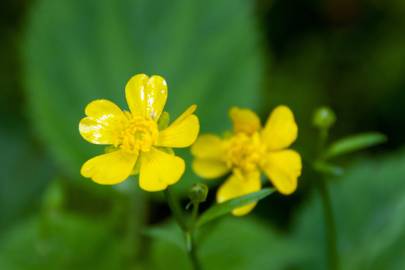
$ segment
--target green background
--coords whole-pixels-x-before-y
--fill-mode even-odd
[[[79,169],[84,161],[100,152],[102,148],[86,143],[78,134],[78,125],[87,103],[94,99],[108,98],[125,108],[124,89],[126,81],[135,73],[159,74],[165,77],[169,86],[169,102],[167,108],[173,118],[194,102],[197,106],[203,132],[223,132],[229,129],[228,108],[235,105],[255,109],[263,121],[277,104],[286,104],[294,111],[299,127],[299,137],[294,146],[307,159],[311,159],[317,144],[316,131],[311,124],[312,113],[317,107],[327,104],[337,113],[337,122],[331,133],[332,140],[350,134],[373,130],[386,134],[389,140],[384,145],[336,160],[346,170],[343,176],[329,179],[336,216],[342,269],[403,269],[405,244],[405,153],[403,148],[405,133],[405,5],[402,0],[377,1],[357,0],[283,1],[209,0],[205,1],[165,0],[54,0],[18,1],[6,0],[0,5],[0,124],[0,269],[168,269],[189,269],[180,233],[169,218],[169,210],[159,194],[146,194],[138,189],[135,178],[117,187],[99,186],[80,176]],[[226,217],[201,231],[199,253],[205,269],[326,269],[322,214],[310,166],[304,162],[304,173],[300,179],[298,192],[286,198],[275,193],[261,202],[251,215],[241,218]],[[192,174],[189,166],[186,176],[175,188],[186,204],[185,193],[192,183],[203,181]],[[213,202],[216,186],[222,181],[214,181],[204,210]],[[188,149],[178,153],[190,161]]]

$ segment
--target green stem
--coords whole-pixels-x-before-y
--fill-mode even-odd
[[[168,203],[170,209],[175,219],[182,231],[187,231],[187,226],[184,220],[181,208],[177,200],[176,201],[170,189],[168,188],[164,190],[164,194]]]
[[[192,215],[191,219],[191,223],[190,228],[191,226],[192,230],[194,230],[196,222],[197,222],[198,215],[199,209],[199,203],[193,203]]]
[[[329,269],[334,270],[339,270],[339,260],[337,248],[337,236],[335,222],[332,205],[331,199],[327,185],[326,181],[323,178],[319,183],[319,188],[323,206],[325,229],[327,243],[328,261],[329,265]]]
[[[201,270],[201,268],[197,255],[195,241],[193,236],[193,232],[190,232],[189,234],[190,240],[190,244],[188,248],[188,251],[191,263],[194,270]]]
[[[322,157],[324,153],[325,146],[327,142],[329,133],[328,129],[321,129],[320,131],[320,135],[318,149],[319,158],[323,158]]]
[[[131,193],[129,194],[128,203],[128,230],[128,237],[127,235],[128,242],[129,262],[130,268],[137,264],[141,262],[145,257],[145,253],[147,250],[145,243],[145,238],[140,233],[144,228],[147,217],[147,204],[146,199],[143,192],[136,188],[131,186],[133,188]]]
[[[192,219],[189,227],[184,220],[181,208],[178,202],[174,197],[168,187],[164,192],[166,198],[169,206],[173,214],[175,219],[179,226],[182,230],[185,236],[186,242],[187,252],[191,263],[194,270],[202,270],[197,256],[194,235],[195,224],[198,216],[198,204],[193,203]]]
[[[137,252],[138,240],[137,229],[137,217],[136,208],[137,206],[136,189],[129,194],[128,203],[128,219],[127,230],[128,228],[127,236],[128,244],[129,260],[129,264],[132,265],[132,264],[135,260]]]
[[[337,236],[336,225],[333,213],[333,209],[330,194],[328,188],[328,184],[325,178],[321,176],[319,180],[319,190],[322,202],[325,228],[325,237],[327,244],[327,251],[329,268],[327,269],[334,270],[339,270],[339,260],[337,248]],[[320,129],[320,133],[318,155],[318,161],[323,162],[323,156],[325,147],[328,139],[329,131],[326,127],[322,129]],[[316,164],[317,162],[313,163]]]
[[[201,270],[201,269],[197,256],[195,240],[194,239],[195,225],[197,221],[199,209],[199,203],[194,202],[193,205],[191,221],[189,228],[189,234],[188,232],[189,237],[188,246],[187,244],[189,255],[190,253],[190,258],[193,268],[193,269],[197,270]]]

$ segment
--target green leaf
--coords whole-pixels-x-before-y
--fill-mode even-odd
[[[261,222],[259,219],[249,216],[241,218],[228,218],[220,219],[218,223],[212,222],[210,225],[215,223],[215,228],[208,233],[206,230],[207,226],[202,227],[197,235],[196,239],[198,255],[202,265],[202,269],[217,270],[227,269],[238,270],[242,270],[253,269],[257,270],[280,269],[288,269],[291,265],[291,261],[298,261],[307,258],[308,254],[305,245],[300,245],[293,243],[284,235],[277,231],[272,225],[267,222]],[[151,264],[150,269],[159,270],[167,269],[167,265],[176,265],[176,270],[187,270],[192,269],[186,254],[184,250],[163,239],[156,239],[151,245]],[[178,235],[175,228],[169,229],[168,223],[166,233]]]
[[[170,243],[183,250],[186,252],[185,243],[184,238],[180,229],[177,224],[173,223],[168,223],[170,224],[164,224],[147,228],[143,231],[143,234],[150,237],[154,239],[165,241],[165,242]]]
[[[116,269],[118,265],[122,265],[126,248],[123,244],[125,240],[116,236],[113,229],[105,220],[97,220],[90,218],[69,214],[62,213],[57,213],[48,220],[45,220],[43,216],[39,215],[25,220],[2,234],[0,244],[0,269],[15,270],[22,270],[58,269],[62,270],[75,269],[81,270],[97,268],[105,270],[112,269]]]
[[[160,0],[115,0],[39,0],[31,7],[23,49],[25,85],[29,107],[29,113],[39,136],[54,156],[61,168],[73,178],[78,178],[81,164],[92,156],[104,152],[100,146],[92,145],[82,139],[78,131],[78,123],[84,115],[84,108],[92,100],[101,98],[110,99],[126,110],[124,88],[127,81],[135,73],[159,74],[167,79],[169,90],[168,104],[165,109],[174,119],[193,103],[198,105],[197,111],[203,132],[223,131],[229,125],[228,110],[231,106],[246,106],[254,109],[259,107],[263,67],[259,33],[254,14],[254,2],[245,0],[205,1],[174,0],[170,1]],[[189,175],[185,175],[183,180],[177,186],[188,187]]]
[[[334,164],[333,164],[326,162],[318,161],[314,163],[314,169],[319,172],[325,174],[334,176],[338,176],[343,174],[344,172],[344,170],[340,167]]]
[[[259,201],[274,192],[274,189],[269,188],[265,188],[257,192],[251,193],[247,195],[239,197],[226,201],[222,203],[216,204],[203,213],[200,217],[197,222],[197,226],[199,227],[217,218],[230,213],[234,209],[245,205],[250,203]]]
[[[2,152],[0,159],[1,168],[0,173],[0,231],[18,220],[22,215],[32,211],[39,207],[40,196],[45,189],[47,184],[52,178],[54,173],[54,169],[49,158],[34,145],[28,135],[29,131],[24,128],[17,128],[13,131],[0,128],[0,148]]]
[[[403,214],[405,209],[405,181],[403,181],[405,173],[405,150],[382,158],[360,160],[345,170],[345,175],[337,181],[330,181],[330,189],[337,231],[341,268],[350,270],[361,269],[377,270],[382,269],[403,269],[405,265],[405,258],[401,255],[405,249],[405,218]],[[323,222],[321,201],[318,194],[314,193],[313,197],[303,206],[301,213],[297,216],[291,240],[296,246],[306,242],[306,249],[310,254],[306,260],[293,262],[296,265],[301,265],[300,269],[309,269],[313,270],[324,269],[326,253]]]
[[[380,133],[374,132],[365,133],[354,135],[344,138],[338,140],[331,144],[326,151],[324,157],[326,158],[330,158],[338,156],[367,148],[383,143],[387,140],[386,136]]]

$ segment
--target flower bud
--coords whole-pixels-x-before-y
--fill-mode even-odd
[[[207,185],[199,183],[195,184],[194,183],[189,192],[189,196],[190,200],[194,203],[200,203],[205,201],[207,197],[208,193],[208,189]]]
[[[334,113],[332,109],[326,106],[322,106],[315,111],[313,118],[313,125],[321,129],[328,129],[335,123],[336,119],[335,113]]]

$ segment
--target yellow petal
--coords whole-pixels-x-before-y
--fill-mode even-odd
[[[198,135],[199,129],[199,121],[196,115],[193,114],[196,108],[196,105],[192,105],[169,126],[165,129],[159,132],[158,140],[156,145],[164,147],[187,147],[194,143]]]
[[[222,160],[224,156],[225,150],[225,146],[223,140],[219,137],[215,135],[211,134],[206,134],[199,136],[195,143],[192,145],[191,150],[192,155],[198,158],[207,159]]]
[[[122,126],[126,119],[124,114],[119,107],[112,102],[107,100],[95,100],[87,105],[85,112],[87,116],[80,121],[79,126],[79,131],[83,138],[88,141],[95,144],[114,144],[117,142],[118,136]]]
[[[99,184],[108,185],[117,184],[127,179],[131,173],[137,159],[137,154],[133,154],[125,152],[121,150],[117,150],[109,153],[97,156],[91,159],[84,163],[81,169],[81,174],[85,177],[90,178],[94,181]]]
[[[242,109],[237,107],[233,107],[230,111],[230,116],[232,120],[235,132],[242,132],[248,134],[252,134],[257,131],[261,128],[260,120],[258,116],[252,111],[248,109]]]
[[[200,159],[198,158],[193,161],[192,166],[193,169],[196,174],[202,178],[211,179],[217,178],[222,176],[231,170],[226,166],[226,163],[221,161],[216,160],[212,160]]]
[[[238,172],[233,174],[219,189],[217,193],[217,202],[220,203],[238,197],[261,190],[260,174],[257,170],[248,174],[244,175]],[[240,216],[248,214],[255,206],[257,202],[251,203],[233,210],[232,214],[236,216]]]
[[[167,85],[165,80],[160,76],[155,75],[150,77],[144,74],[139,74],[132,77],[128,82],[125,89],[126,95],[126,99],[129,107],[132,113],[140,115],[145,117],[149,117],[154,120],[158,120],[164,108],[167,98]]]
[[[169,154],[159,150],[153,147],[149,152],[143,152],[141,155],[141,163],[140,176],[139,183],[141,188],[147,191],[160,191],[166,189],[168,185],[171,185],[175,183],[180,179],[183,174],[185,169],[185,165],[184,160],[174,155]]]
[[[194,104],[190,106],[178,117],[176,119],[172,124],[173,126],[173,124],[177,124],[181,122],[186,118],[191,115],[196,111],[197,107],[198,106]]]
[[[268,154],[262,166],[262,168],[270,179],[273,184],[279,192],[285,195],[290,194],[296,190],[297,186],[297,180],[301,173],[302,166],[301,159],[300,155],[296,152],[292,150],[281,150],[283,151],[272,152]]]
[[[271,114],[262,133],[262,137],[264,142],[268,146],[270,150],[279,150],[285,148],[289,146],[296,140],[297,136],[298,128],[295,122],[293,113],[288,107],[284,106],[278,106]]]

